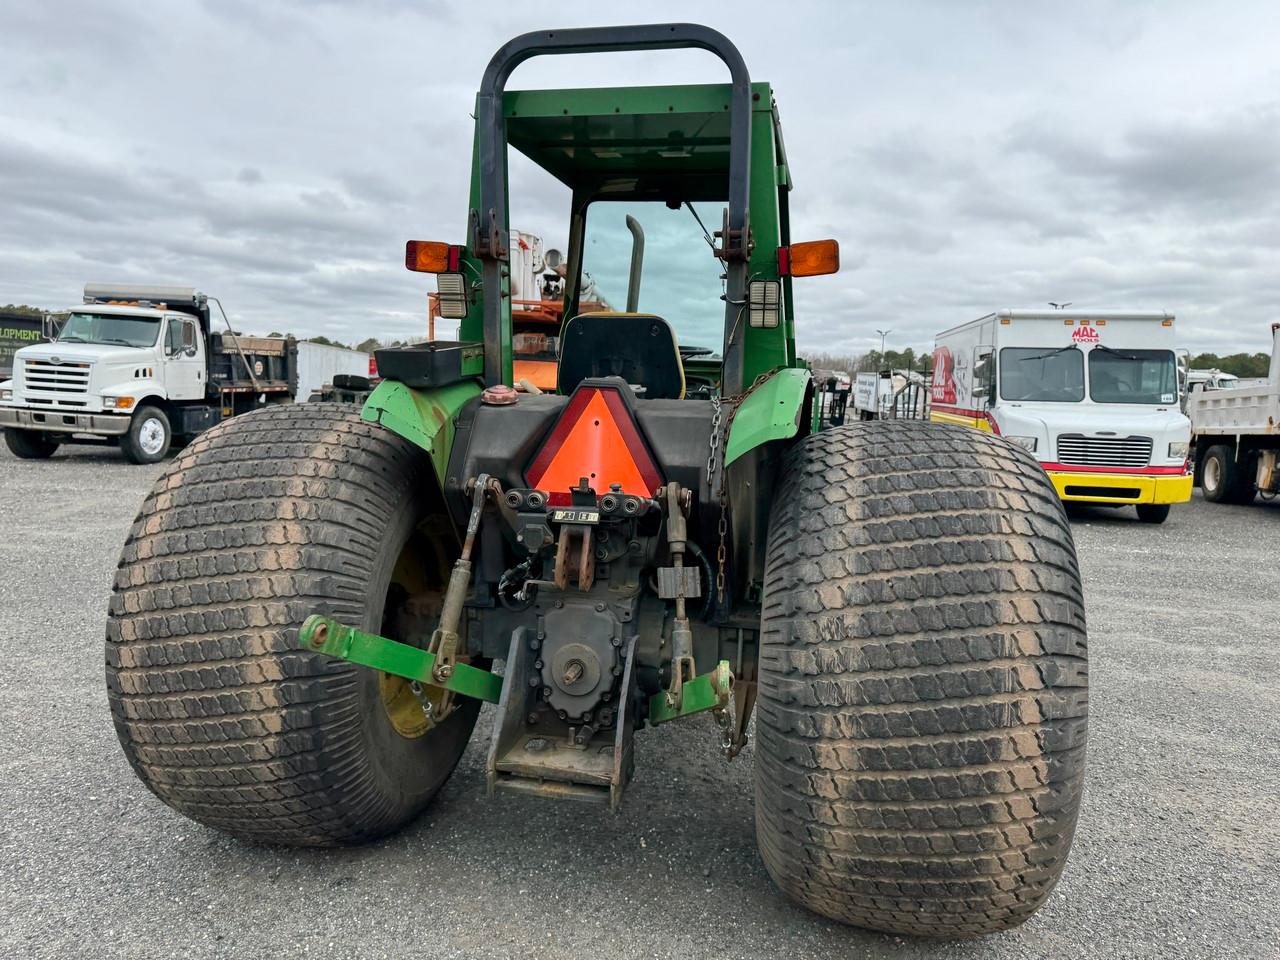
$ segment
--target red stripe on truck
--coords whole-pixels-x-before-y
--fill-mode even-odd
[[[1042,469],[1048,471],[1076,473],[1120,474],[1146,476],[1178,476],[1185,475],[1187,471],[1185,464],[1181,466],[1147,467],[1135,468],[1108,466],[1091,466],[1073,465],[1050,462],[1041,462]]]

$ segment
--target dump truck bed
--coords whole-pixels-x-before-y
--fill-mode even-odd
[[[1269,382],[1261,386],[1227,388],[1209,391],[1195,391],[1188,397],[1186,414],[1192,419],[1194,435],[1280,435],[1280,391],[1275,384]]]

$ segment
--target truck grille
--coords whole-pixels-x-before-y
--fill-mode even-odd
[[[22,386],[25,391],[36,391],[54,395],[52,399],[56,402],[66,401],[70,404],[87,393],[90,378],[91,364],[82,362],[57,364],[44,360],[25,360],[22,365]]]
[[[1152,438],[1143,436],[1117,437],[1086,437],[1080,434],[1059,435],[1057,442],[1057,461],[1063,464],[1086,466],[1142,467],[1150,463],[1153,443]]]

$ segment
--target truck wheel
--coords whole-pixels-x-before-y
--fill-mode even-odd
[[[789,452],[772,510],[764,584],[756,761],[757,837],[763,860],[781,890],[806,907],[839,921],[896,933],[943,937],[977,936],[1017,925],[1038,909],[1065,866],[1083,789],[1087,706],[1087,659],[1082,590],[1071,532],[1059,499],[1039,464],[1022,449],[966,428],[893,420],[837,428],[805,438]]]
[[[1163,524],[1170,514],[1170,504],[1137,504],[1136,509],[1138,518],[1141,522],[1153,524]]]
[[[121,438],[121,449],[126,459],[135,464],[147,464],[160,462],[169,450],[172,440],[172,430],[167,416],[163,410],[154,405],[143,405],[136,410],[132,417],[128,431]]]
[[[268,406],[225,422],[196,438],[156,483],[126,541],[110,603],[106,650],[108,697],[117,733],[134,771],[161,800],[193,819],[242,838],[294,845],[338,845],[362,842],[393,831],[417,815],[443,785],[462,754],[479,711],[479,701],[467,698],[443,722],[431,727],[407,681],[297,648],[297,629],[310,613],[326,613],[345,623],[413,643],[425,643],[435,625],[455,547],[453,534],[422,495],[432,481],[430,460],[422,450],[377,425],[365,423],[351,407],[327,404]]]
[[[17,457],[23,459],[47,459],[57,450],[59,443],[48,438],[47,435],[39,432],[19,429],[4,429],[6,446]]]
[[[1256,490],[1251,473],[1237,461],[1234,449],[1227,445],[1215,445],[1207,451],[1201,463],[1201,483],[1205,498],[1213,502],[1225,503],[1248,504],[1255,500]]]

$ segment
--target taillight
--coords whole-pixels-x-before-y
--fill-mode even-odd
[[[618,387],[586,381],[576,389],[541,448],[525,472],[528,487],[548,491],[551,505],[568,505],[571,501],[569,491],[586,478],[590,487],[598,493],[608,491],[617,483],[622,493],[648,498],[662,485],[661,473],[640,432],[626,400]]]

